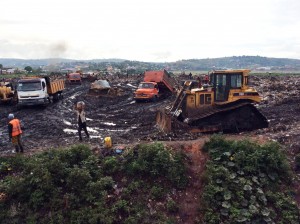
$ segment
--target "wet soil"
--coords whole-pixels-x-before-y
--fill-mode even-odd
[[[133,93],[140,81],[139,76],[128,79],[120,79],[110,80],[110,85],[120,90],[117,95],[101,96],[89,93],[91,81],[85,80],[82,85],[75,85],[67,86],[63,99],[46,107],[25,107],[19,110],[15,106],[1,105],[0,110],[0,155],[11,155],[12,145],[8,140],[7,127],[7,117],[9,113],[13,113],[21,120],[23,128],[23,139],[26,155],[53,148],[69,146],[75,144],[80,143],[78,138],[76,116],[73,109],[75,102],[84,101],[86,105],[87,126],[91,139],[84,138],[83,143],[96,147],[102,147],[104,138],[110,135],[114,145],[123,144],[132,144],[143,142],[160,140],[175,148],[179,147],[185,150],[191,159],[189,166],[190,177],[194,180],[199,176],[198,181],[193,182],[186,191],[178,193],[178,201],[182,202],[182,210],[180,219],[184,224],[194,219],[199,201],[199,193],[202,188],[200,177],[205,166],[206,156],[200,150],[210,135],[183,133],[162,134],[157,128],[155,124],[156,111],[161,107],[174,101],[175,97],[171,96],[156,102],[144,102],[136,103],[133,98]],[[288,156],[292,168],[294,169],[295,157],[300,151],[300,76],[294,75],[286,75],[282,76],[251,76],[251,83],[263,97],[263,101],[257,108],[269,119],[269,128],[227,136],[231,138],[238,138],[249,137],[261,142],[268,141],[277,141],[282,145]],[[297,193],[297,200],[300,205],[300,173],[295,172],[294,186]]]
[[[156,103],[148,102],[140,103],[136,104],[133,98],[133,92],[137,87],[139,79],[131,79],[130,81],[120,80],[113,82],[111,84],[122,91],[116,96],[98,96],[93,94],[89,94],[90,82],[86,81],[81,85],[68,85],[63,95],[65,97],[58,102],[50,104],[46,107],[24,107],[19,110],[14,106],[5,105],[1,105],[0,111],[1,117],[0,123],[1,141],[1,153],[10,153],[12,146],[8,140],[7,127],[7,114],[12,113],[21,120],[23,129],[23,141],[27,152],[33,152],[51,148],[67,146],[79,142],[77,131],[77,123],[74,109],[74,104],[79,101],[84,101],[86,105],[87,124],[91,139],[84,139],[83,143],[94,144],[102,144],[105,137],[110,136],[113,140],[113,144],[122,144],[135,142],[155,132],[155,115],[157,107],[164,104],[164,100]]]

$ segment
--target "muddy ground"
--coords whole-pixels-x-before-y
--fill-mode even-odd
[[[111,136],[114,146],[131,144],[139,142],[161,140],[172,146],[185,150],[191,159],[190,172],[191,178],[196,179],[200,176],[205,166],[206,156],[199,150],[210,135],[182,133],[178,134],[162,134],[155,125],[155,116],[158,108],[174,101],[175,97],[171,96],[156,102],[134,103],[133,93],[141,80],[140,75],[129,79],[118,79],[110,80],[110,84],[120,90],[119,95],[114,97],[97,96],[89,94],[90,82],[86,79],[82,85],[67,86],[62,100],[49,105],[45,108],[39,107],[28,107],[17,110],[16,106],[0,105],[0,155],[11,155],[12,145],[8,140],[7,127],[7,117],[9,113],[13,113],[21,120],[23,127],[23,140],[26,154],[31,154],[51,148],[64,147],[79,143],[75,113],[72,108],[76,102],[82,101],[86,102],[87,125],[91,138],[87,139],[83,133],[83,143],[88,144],[95,148],[103,147],[104,137]],[[269,76],[251,76],[251,85],[256,88],[263,98],[262,103],[258,106],[260,111],[269,119],[269,128],[227,136],[238,139],[245,137],[249,137],[258,141],[278,141],[287,153],[292,167],[294,168],[295,155],[300,152],[300,76],[295,75]],[[199,202],[197,196],[203,187],[200,180],[191,184],[186,191],[178,194],[178,201],[182,202],[182,208],[179,220],[183,223],[187,223],[195,217],[197,206]],[[300,205],[300,176],[296,171],[294,186],[298,203]]]
[[[64,94],[64,98],[60,101],[49,105],[45,108],[41,107],[25,107],[19,110],[15,106],[5,105],[1,105],[0,110],[0,129],[1,137],[0,141],[1,147],[0,154],[10,153],[12,146],[8,140],[7,127],[7,114],[12,113],[22,121],[24,131],[23,140],[27,153],[46,149],[67,146],[78,142],[76,117],[73,108],[74,104],[79,101],[83,101],[86,103],[87,125],[92,139],[84,139],[84,143],[95,145],[102,145],[105,137],[110,136],[115,144],[127,144],[141,141],[162,140],[191,140],[196,139],[202,136],[201,134],[191,134],[187,133],[175,134],[164,134],[160,132],[155,125],[155,115],[158,108],[171,102],[175,99],[174,96],[169,97],[156,102],[152,102],[134,103],[133,94],[141,78],[138,76],[128,79],[118,79],[110,80],[110,84],[120,90],[118,96],[104,96],[90,95],[89,90],[91,82],[85,80],[82,85],[67,85]],[[255,135],[277,141],[283,144],[289,153],[294,154],[300,152],[300,84],[300,76],[294,75],[286,75],[284,76],[251,76],[251,83],[259,92],[263,96],[263,101],[258,107],[270,122],[269,128],[238,134],[241,136],[255,136]]]

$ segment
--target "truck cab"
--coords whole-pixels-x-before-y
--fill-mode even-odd
[[[146,100],[151,100],[156,101],[159,97],[159,88],[157,83],[155,82],[141,82],[138,87],[138,88],[135,92],[135,97],[133,98],[137,101]]]
[[[45,78],[41,78],[35,77],[37,78],[26,78],[19,80],[17,84],[18,102],[19,105],[43,105],[49,102],[49,95],[47,89],[46,80]]]
[[[81,86],[82,82],[82,78],[81,73],[77,73],[77,72],[75,73],[71,73],[67,75],[67,80],[69,84],[80,84]]]

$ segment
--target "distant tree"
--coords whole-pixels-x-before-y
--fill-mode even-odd
[[[3,65],[1,63],[0,65],[0,69],[3,69]]]
[[[42,68],[39,68],[35,69],[34,73],[38,73],[36,74],[41,73],[42,73],[43,69],[42,71]]]
[[[33,70],[31,66],[27,66],[23,69],[26,70],[28,72],[32,72],[32,70]]]

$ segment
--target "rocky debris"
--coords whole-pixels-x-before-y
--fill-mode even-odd
[[[255,77],[253,83],[258,92],[262,95],[263,100],[259,106],[259,108],[267,118],[269,121],[269,127],[262,130],[258,130],[256,131],[272,140],[277,141],[283,145],[291,156],[297,153],[300,153],[299,145],[300,139],[300,95],[300,76],[298,75],[269,76],[263,76]]]

